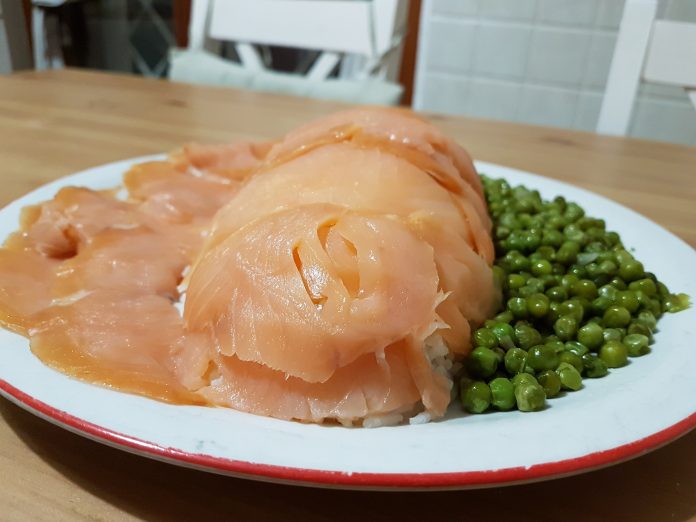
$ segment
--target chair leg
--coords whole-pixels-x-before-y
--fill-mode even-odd
[[[37,70],[47,69],[48,65],[46,55],[47,51],[45,33],[45,13],[43,9],[39,7],[34,7],[32,11],[32,29],[33,45],[34,65]]]

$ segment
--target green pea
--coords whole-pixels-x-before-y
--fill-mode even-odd
[[[538,345],[533,347],[528,351],[527,358],[527,363],[529,367],[536,371],[541,371],[555,368],[558,363],[558,355],[554,349],[548,345]]]
[[[618,368],[626,365],[628,361],[628,351],[626,346],[621,341],[611,340],[603,344],[599,351],[599,358],[604,361],[609,368]]]
[[[690,300],[688,295],[684,293],[680,293],[678,294],[671,294],[665,299],[664,304],[664,309],[666,312],[673,313],[679,312],[688,309],[690,306]]]
[[[566,363],[570,364],[578,370],[578,372],[583,372],[584,366],[582,360],[580,356],[570,351],[565,351],[560,353],[558,359],[559,363]]]
[[[649,343],[649,339],[647,336],[640,334],[630,334],[625,336],[622,342],[626,346],[629,356],[634,357],[645,355],[650,352]]]
[[[617,328],[605,328],[602,333],[604,342],[613,341],[611,340],[617,341],[621,341],[623,338],[623,334],[621,330]]]
[[[553,286],[546,291],[546,295],[551,301],[558,302],[562,302],[566,300],[568,296],[567,291],[561,286]]]
[[[542,337],[538,330],[530,326],[523,324],[518,324],[515,328],[515,335],[518,341],[519,346],[525,350],[527,350],[533,346],[542,343]]]
[[[531,273],[537,276],[547,275],[551,274],[552,268],[551,264],[548,260],[544,259],[539,259],[541,260],[536,261],[531,264]]]
[[[508,373],[512,375],[521,373],[525,365],[527,356],[527,352],[519,348],[513,348],[508,350],[505,356],[504,363],[506,369]]]
[[[603,330],[601,326],[595,323],[587,323],[578,330],[577,337],[578,341],[591,350],[596,350],[604,343]]]
[[[584,344],[580,342],[576,341],[567,341],[564,345],[564,351],[570,352],[580,357],[589,352],[588,347]]]
[[[590,312],[596,315],[602,316],[609,307],[612,306],[613,302],[609,297],[599,296],[592,301],[590,307]]]
[[[628,289],[634,291],[641,291],[649,297],[657,296],[657,287],[654,281],[648,278],[638,280],[634,281],[629,284]]]
[[[489,377],[495,373],[498,365],[498,358],[495,352],[489,348],[480,346],[474,349],[469,356],[469,369],[474,376],[484,378]]]
[[[556,248],[560,246],[564,239],[563,234],[557,230],[553,229],[544,230],[541,243],[544,245],[551,246]]]
[[[573,317],[578,323],[583,319],[584,315],[584,307],[579,299],[569,299],[571,300],[564,301],[561,305],[559,312],[561,315]]]
[[[510,324],[498,322],[495,322],[491,329],[498,340],[498,344],[503,347],[507,349],[510,347],[514,346],[514,329]]]
[[[527,317],[528,313],[527,306],[527,302],[525,298],[519,297],[513,297],[508,300],[507,305],[507,309],[517,318],[522,318]]]
[[[616,305],[623,307],[628,310],[629,313],[634,314],[638,309],[640,304],[636,292],[628,290],[624,291],[619,291],[617,297],[616,301]]]
[[[568,291],[579,281],[578,277],[572,274],[567,274],[561,277],[561,286]]]
[[[655,330],[657,325],[657,321],[654,316],[652,312],[648,311],[641,311],[638,316],[635,320],[636,323],[643,325],[651,331]]]
[[[491,402],[492,406],[499,410],[504,411],[510,410],[514,408],[516,403],[514,392],[514,387],[510,380],[502,377],[494,378],[489,384],[489,386],[491,393]]]
[[[577,331],[578,322],[574,317],[568,316],[560,316],[555,322],[553,327],[556,334],[561,340],[568,340],[572,339],[575,335]]]
[[[535,293],[526,298],[526,307],[530,315],[534,317],[539,318],[544,317],[548,313],[549,307],[549,299],[543,294],[539,293]]]
[[[582,387],[582,378],[580,373],[573,365],[566,363],[560,363],[556,371],[561,383],[562,388],[567,390],[576,391]]]
[[[546,370],[538,375],[538,381],[544,391],[546,398],[552,398],[558,395],[561,389],[561,382],[559,377],[554,370]]]
[[[604,260],[599,263],[598,268],[598,274],[603,275],[612,276],[616,274],[618,270],[618,266],[611,260]]]
[[[522,287],[526,282],[525,278],[518,274],[508,274],[507,283],[509,290],[516,290]]]
[[[475,346],[483,346],[488,348],[492,348],[498,345],[498,340],[496,336],[493,331],[487,328],[480,328],[475,331],[473,338]]]
[[[556,253],[556,261],[562,264],[566,265],[570,265],[577,260],[577,256],[580,250],[579,244],[573,241],[564,241],[558,249]]]
[[[643,335],[652,340],[652,331],[648,327],[643,324],[636,322],[632,322],[627,329],[627,334],[638,334]]]
[[[624,290],[628,289],[626,284],[622,279],[618,278],[614,278],[610,280],[608,284],[612,285],[613,286],[618,290]]]
[[[506,310],[505,310],[494,317],[494,321],[498,322],[499,323],[508,323],[508,324],[514,320],[514,316],[510,311]]]
[[[597,289],[595,285],[592,281],[586,279],[582,279],[577,282],[573,286],[571,291],[573,295],[585,298],[591,300],[597,297]]]
[[[526,372],[521,372],[523,373],[519,373],[512,377],[511,382],[515,388],[521,385],[526,384],[536,384],[538,383],[535,377],[531,374]]]
[[[545,407],[546,396],[543,388],[539,384],[525,383],[515,387],[515,396],[517,404],[519,410],[524,412],[539,411]]]
[[[619,290],[614,286],[610,284],[602,285],[598,290],[598,296],[607,298],[612,301],[616,300]]]
[[[594,354],[588,353],[582,356],[583,363],[585,376],[592,378],[599,378],[605,376],[608,372],[608,368],[605,362]]]
[[[612,328],[626,327],[631,321],[631,314],[626,308],[619,306],[611,306],[604,312],[603,319],[605,326]]]
[[[471,413],[482,413],[489,408],[491,401],[491,389],[485,382],[479,381],[470,381],[461,387],[460,399],[465,410]]]
[[[619,267],[619,276],[625,281],[629,282],[640,279],[644,276],[644,269],[643,264],[636,260],[628,260],[621,263]]]

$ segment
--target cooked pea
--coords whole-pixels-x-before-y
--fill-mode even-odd
[[[539,411],[544,408],[546,398],[544,390],[539,384],[529,383],[524,383],[514,388],[517,405],[519,410],[524,412]]]
[[[590,353],[588,353],[584,355],[583,354],[582,358],[584,366],[584,371],[586,377],[593,378],[599,378],[605,376],[608,372],[608,368],[605,362],[595,355]]]
[[[621,262],[619,269],[619,276],[625,281],[630,282],[642,278],[644,275],[644,268],[641,262],[634,260],[626,260],[625,262]]]
[[[515,407],[516,402],[514,392],[514,387],[510,380],[502,377],[499,377],[492,380],[489,384],[491,395],[491,405],[497,409],[503,411],[509,410]]]
[[[508,300],[507,305],[507,309],[517,318],[523,318],[528,315],[527,304],[527,300],[522,297],[513,297]]]
[[[557,248],[563,243],[564,238],[562,233],[557,230],[553,229],[548,229],[543,231],[541,245],[551,246]]]
[[[621,341],[623,338],[623,334],[621,330],[616,328],[605,328],[602,333],[604,342],[612,341],[610,340]]]
[[[558,363],[558,356],[555,350],[547,344],[543,345],[537,345],[529,349],[527,356],[527,363],[534,371],[541,371],[549,369],[554,369]]]
[[[562,388],[573,391],[579,390],[582,386],[582,378],[580,372],[572,365],[564,362],[559,364],[556,372],[560,380]]]
[[[474,336],[474,344],[477,346],[483,346],[488,348],[492,348],[498,345],[498,340],[496,336],[493,331],[487,328],[480,328],[475,331]]]
[[[574,317],[568,316],[561,316],[555,321],[554,326],[554,331],[558,337],[562,340],[568,340],[572,339],[575,335],[577,331],[577,327],[578,323]]]
[[[605,326],[612,328],[626,327],[631,321],[631,314],[625,307],[619,306],[612,306],[607,309],[604,314],[603,319]]]
[[[597,289],[594,282],[586,279],[582,279],[573,285],[571,292],[574,296],[578,296],[587,299],[591,300],[597,297]]]
[[[553,286],[546,291],[546,296],[552,301],[556,302],[560,302],[564,301],[568,298],[568,294],[565,288],[561,286]]]
[[[629,356],[635,357],[647,354],[650,350],[649,346],[649,339],[647,336],[640,334],[629,334],[624,337],[622,342],[626,346]]]
[[[580,299],[575,298],[573,299],[567,300],[562,303],[559,312],[562,315],[573,317],[578,323],[583,319],[584,315],[584,307]]]
[[[552,267],[550,262],[546,259],[542,259],[532,262],[531,267],[531,271],[535,276],[550,275],[552,271]]]
[[[612,306],[613,302],[609,297],[599,296],[592,301],[590,307],[590,312],[596,315],[602,316],[609,307]]]
[[[637,291],[641,291],[649,297],[655,296],[657,293],[657,287],[654,281],[648,278],[637,280],[632,282],[628,285],[629,290]]]
[[[578,243],[573,241],[564,241],[558,249],[556,253],[556,261],[565,265],[569,265],[573,264],[577,260],[577,256],[580,250],[580,247]]]
[[[567,274],[561,277],[561,286],[568,291],[579,281],[578,277],[572,274]]]
[[[526,361],[527,356],[527,352],[519,348],[513,348],[508,350],[505,356],[504,363],[506,369],[509,374],[514,375],[519,373],[523,371]]]
[[[652,331],[648,327],[643,324],[636,322],[632,322],[627,329],[627,334],[638,334],[643,335],[652,340]]]
[[[664,311],[671,313],[675,313],[689,308],[690,304],[689,295],[682,293],[678,294],[672,294],[665,298],[664,305]]]
[[[502,347],[504,342],[513,342],[514,330],[510,324],[498,322],[495,322],[491,329],[497,339],[499,343]]]
[[[582,360],[580,356],[570,351],[565,351],[560,353],[558,359],[559,363],[566,363],[570,364],[578,370],[578,372],[583,372],[584,366]]]
[[[603,344],[599,351],[599,358],[604,361],[609,368],[618,368],[626,365],[628,361],[628,351],[626,346],[621,341],[611,340]]]
[[[526,282],[525,278],[518,274],[513,273],[508,275],[507,282],[508,288],[511,290],[516,290],[522,287]]]
[[[635,320],[636,323],[641,324],[648,328],[649,330],[654,331],[657,325],[657,321],[654,316],[652,312],[648,311],[641,311],[638,316]]]
[[[494,321],[498,323],[511,323],[514,319],[514,315],[509,311],[507,310],[500,313],[494,317]]]
[[[564,345],[563,350],[577,355],[580,357],[589,352],[588,347],[584,344],[580,342],[576,341],[567,341]]]
[[[579,328],[577,335],[577,340],[591,350],[597,349],[604,343],[603,330],[601,326],[595,323],[589,323]]]
[[[626,284],[622,279],[618,278],[614,278],[610,280],[608,284],[612,285],[613,286],[618,290],[624,290],[628,289]]]
[[[461,387],[460,398],[463,406],[465,410],[471,413],[482,413],[489,408],[491,401],[491,389],[485,382],[479,381],[468,381]]]
[[[495,352],[489,348],[479,346],[472,351],[469,358],[469,369],[474,376],[484,378],[489,377],[495,373],[498,365],[498,358]]]
[[[561,382],[559,377],[554,370],[546,370],[540,373],[537,380],[543,389],[545,394],[546,398],[552,398],[558,395],[561,389]]]
[[[598,296],[607,298],[613,302],[617,297],[619,290],[614,286],[610,284],[602,285],[598,290]]]
[[[525,350],[526,350],[542,342],[541,334],[534,328],[528,325],[522,324],[518,324],[515,328],[515,333],[519,346]]]
[[[617,297],[615,301],[616,305],[623,307],[628,310],[629,313],[634,314],[638,309],[640,304],[636,292],[628,290],[624,291],[619,291]]]
[[[532,374],[525,372],[521,372],[523,373],[519,373],[512,377],[511,382],[515,388],[521,385],[526,384],[537,384],[536,378]]]
[[[526,298],[526,307],[530,315],[534,317],[539,318],[544,317],[548,313],[549,307],[549,299],[544,294],[540,293],[535,293]]]

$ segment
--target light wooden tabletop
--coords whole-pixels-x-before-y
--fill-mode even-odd
[[[274,485],[223,477],[164,464],[113,449],[61,430],[0,398],[0,519],[5,520],[202,520],[209,519],[266,520],[289,519],[316,520],[419,520],[444,518],[450,520],[584,520],[677,521],[696,520],[696,431],[652,453],[620,465],[574,477],[522,486],[462,492],[390,493],[335,491]],[[266,138],[280,135],[295,125],[338,108],[338,104],[224,89],[206,88],[131,77],[72,71],[59,71],[0,77],[0,207],[45,182],[87,167],[134,156],[172,150],[189,141],[220,142],[241,138]],[[475,158],[532,171],[581,186],[609,197],[651,218],[694,246],[696,238],[696,148],[498,122],[437,116],[436,123],[465,146]]]

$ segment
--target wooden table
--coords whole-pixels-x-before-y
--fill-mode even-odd
[[[318,520],[419,520],[443,518],[447,520],[584,520],[677,521],[696,520],[696,431],[655,452],[623,464],[579,476],[530,485],[463,492],[391,493],[335,491],[272,485],[223,477],[164,464],[118,451],[64,431],[19,409],[5,400],[0,400],[0,520],[125,520],[141,518],[160,520],[264,520],[287,519]],[[300,123],[338,108],[339,104],[222,89],[198,87],[129,77],[74,71],[57,71],[0,77],[0,206],[41,184],[80,169],[128,157],[171,150],[188,141],[216,142],[243,138],[275,137]],[[437,124],[467,147],[475,158],[521,168],[582,186],[629,206],[671,230],[692,245],[696,243],[696,148],[505,123],[437,116]]]

